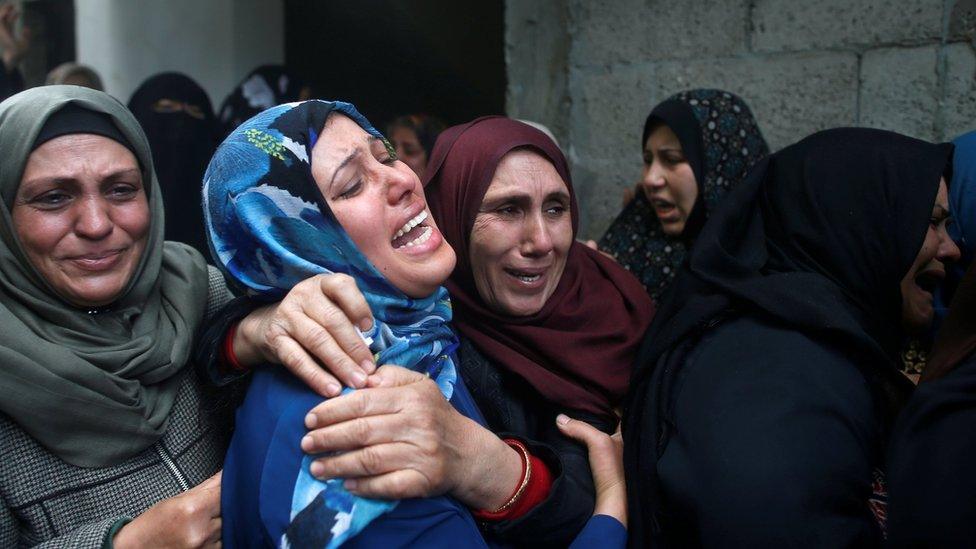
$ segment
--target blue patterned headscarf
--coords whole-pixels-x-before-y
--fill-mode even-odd
[[[364,335],[378,364],[393,363],[424,373],[436,381],[445,397],[450,400],[457,377],[451,354],[458,342],[450,326],[451,308],[447,292],[443,287],[427,298],[412,299],[392,285],[361,253],[337,221],[311,175],[311,152],[329,116],[337,112],[350,118],[371,135],[381,138],[393,155],[391,145],[350,103],[313,100],[276,106],[261,113],[242,124],[220,145],[205,174],[203,195],[207,229],[213,256],[230,280],[251,297],[271,301],[279,300],[296,284],[312,276],[325,273],[346,273],[355,279],[374,315],[374,327]],[[346,492],[340,479],[321,481],[311,476],[307,468],[315,457],[306,457],[294,488],[291,513],[292,522],[281,544],[297,545],[289,536],[302,527],[296,521],[315,521],[333,534],[328,546],[334,548],[363,529],[372,520],[396,506],[396,502],[363,499]],[[304,509],[325,509],[316,516],[301,513]],[[325,505],[310,506],[318,499]]]

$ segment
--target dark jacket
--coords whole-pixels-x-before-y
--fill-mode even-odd
[[[717,324],[695,340],[662,357],[657,370],[676,368],[678,372],[663,397],[664,449],[657,466],[664,506],[657,520],[669,547],[877,547],[881,534],[869,509],[874,468],[880,462],[881,422],[872,390],[857,366],[839,346],[814,339],[797,330],[779,327],[756,316],[740,316]]]
[[[976,354],[971,356],[942,378],[920,384],[902,413],[893,432],[889,448],[888,475],[889,506],[888,525],[890,547],[972,547],[976,536],[976,385]]]
[[[529,450],[548,465],[553,475],[554,481],[548,498],[519,519],[483,525],[490,539],[534,547],[549,545],[566,546],[572,541],[593,513],[595,493],[586,447],[560,434],[555,423],[556,414],[563,413],[586,420],[605,431],[612,431],[614,426],[602,425],[596,418],[558,408],[544,399],[527,383],[511,373],[500,370],[478,351],[470,341],[462,338],[458,352],[461,376],[482,412],[491,430],[502,438],[517,438],[527,443]]]

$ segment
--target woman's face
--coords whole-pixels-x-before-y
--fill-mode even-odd
[[[950,218],[947,187],[944,178],[940,181],[939,188],[924,241],[915,260],[901,282],[902,308],[902,319],[904,328],[910,335],[922,335],[928,330],[934,318],[933,291],[942,282],[946,275],[946,264],[958,261],[961,252],[945,230]]]
[[[392,130],[389,138],[395,149],[398,157],[420,178],[423,178],[427,162],[427,154],[420,143],[417,135],[412,129],[401,126],[395,126]]]
[[[569,192],[565,183],[552,164],[537,153],[527,150],[515,150],[505,155],[499,164],[476,217],[470,237],[470,252],[472,273],[479,295],[488,307],[495,312],[512,316],[528,316],[540,311],[556,288],[562,276],[573,237]]]
[[[36,270],[63,299],[78,307],[94,307],[108,305],[120,297],[136,270],[146,247],[150,225],[150,211],[139,164],[130,150],[112,139],[93,134],[74,134],[59,137],[46,142],[30,153],[11,213],[14,229],[28,259]]]
[[[652,206],[665,233],[672,236],[681,235],[698,196],[698,186],[692,169],[684,154],[678,138],[667,125],[659,124],[649,135],[644,148],[643,156],[644,162],[641,186],[645,195]]]
[[[445,241],[430,214],[419,178],[405,164],[390,156],[382,140],[370,135],[347,116],[330,116],[312,152],[312,174],[321,192],[337,219],[360,251],[389,282],[410,297],[421,298],[431,295],[448,277],[454,268],[456,259],[453,249]]]

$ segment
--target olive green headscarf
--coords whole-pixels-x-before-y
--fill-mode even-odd
[[[186,245],[163,241],[163,205],[147,140],[134,116],[120,103],[105,93],[81,87],[64,85],[33,88],[0,102],[0,286],[0,409],[45,447],[67,462],[82,467],[111,466],[148,448],[164,434],[196,330],[202,321],[207,291],[206,263],[200,254]],[[129,142],[140,164],[152,219],[145,252],[132,279],[117,300],[104,311],[92,315],[63,301],[27,260],[11,223],[11,208],[36,136],[50,116],[68,104],[107,114]]]

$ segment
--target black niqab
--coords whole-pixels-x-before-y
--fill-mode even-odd
[[[645,546],[657,535],[660,500],[656,464],[667,442],[666,407],[667,388],[682,360],[673,357],[725,314],[754,314],[814,336],[842,343],[888,405],[907,388],[896,370],[895,356],[901,339],[900,282],[922,247],[940,179],[951,166],[952,144],[933,144],[881,130],[847,128],[819,132],[761,161],[712,214],[674,285],[657,314],[639,354],[624,417],[625,455],[631,528],[629,532],[631,547]]]
[[[190,244],[208,258],[209,254],[204,226],[201,194],[203,174],[216,147],[216,124],[211,102],[202,87],[189,77],[180,73],[170,72],[149,77],[133,94],[128,105],[145,132],[150,145],[165,205],[165,239]]]

